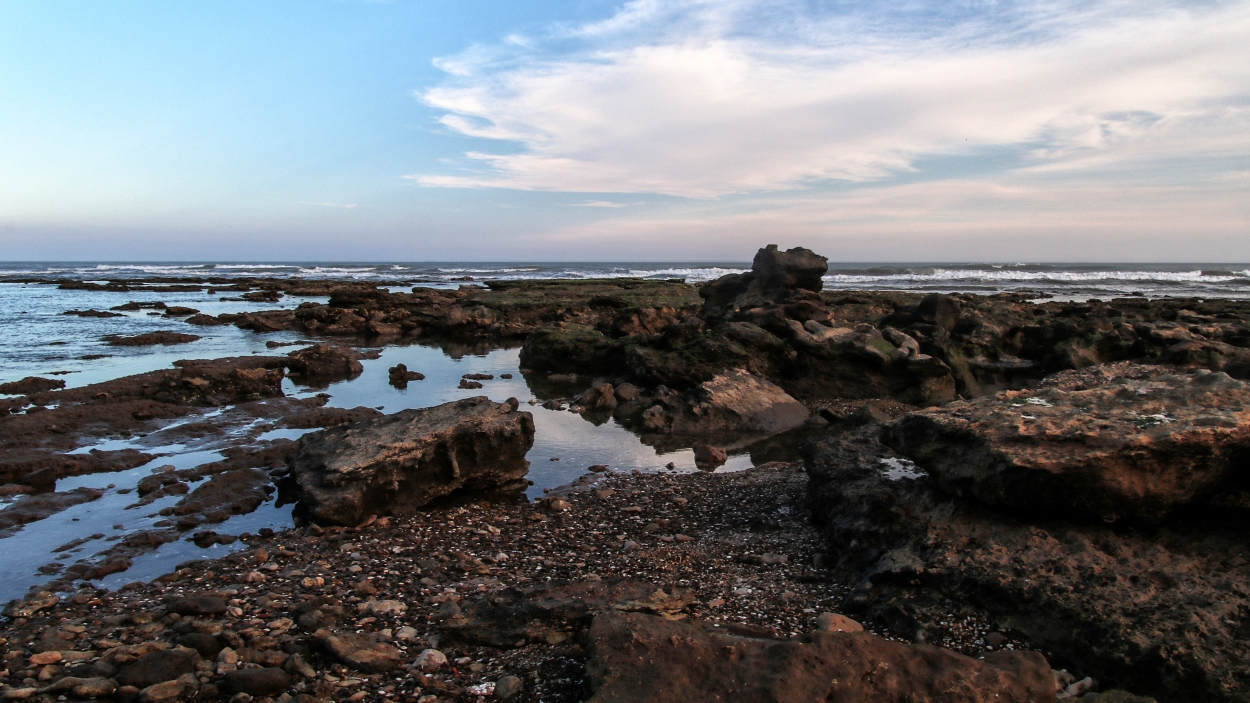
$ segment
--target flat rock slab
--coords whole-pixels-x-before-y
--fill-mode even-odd
[[[775,384],[738,369],[731,369],[700,385],[691,395],[688,406],[674,416],[671,428],[673,435],[697,435],[728,432],[775,433],[796,427],[806,421],[809,416],[807,408]]]
[[[506,490],[522,487],[530,463],[524,457],[533,444],[535,428],[531,413],[518,411],[515,398],[501,404],[480,396],[423,409],[406,410],[392,415],[358,421],[302,436],[290,464],[311,517],[318,522],[355,525],[371,514],[405,514],[461,487],[477,490]]]
[[[469,605],[462,614],[457,614],[442,622],[443,632],[449,641],[506,648],[523,646],[531,643],[558,644],[574,638],[588,628],[596,614],[604,612],[645,612],[673,618],[697,599],[692,592],[631,579],[611,579],[600,581],[583,581],[528,587],[511,587]]]
[[[994,396],[909,414],[886,428],[882,441],[926,469],[944,489],[962,495],[971,495],[991,505],[1056,513],[1078,513],[1111,521],[1124,517],[1156,522],[1173,510],[1216,492],[1245,468],[1245,452],[1250,451],[1250,385],[1220,372],[1177,373],[1173,368],[1124,363],[1056,374],[1035,390],[1007,391]]]
[[[593,693],[589,703],[655,703],[677,701],[688,703],[772,703],[778,701],[848,701],[882,703],[941,700],[945,703],[1021,701],[1044,703],[1057,700],[1050,666],[1041,654],[1030,652],[1002,652],[975,659],[945,649],[887,641],[869,633],[815,632],[789,640],[766,640],[711,633],[696,626],[638,613],[610,613],[597,616],[590,628],[587,679]]]

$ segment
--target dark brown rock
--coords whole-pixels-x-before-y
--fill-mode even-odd
[[[48,379],[40,377],[26,377],[18,381],[0,384],[0,394],[23,395],[50,391],[64,388],[66,384],[65,380],[55,379]]]
[[[365,356],[353,349],[325,344],[319,344],[290,353],[289,369],[292,375],[320,377],[335,376],[356,376],[364,370],[359,360]]]
[[[198,596],[173,599],[167,606],[168,612],[186,616],[201,616],[206,615],[215,616],[225,614],[227,606],[222,598],[215,596]]]
[[[115,678],[122,685],[134,686],[142,689],[160,683],[178,679],[181,675],[195,672],[199,656],[194,650],[182,648],[154,652],[143,657],[132,663],[122,667]]]
[[[895,702],[930,701],[982,703],[1020,701],[1043,703],[1057,699],[1049,664],[1041,654],[1032,652],[991,653],[979,660],[928,645],[908,645],[885,640],[871,634],[819,631],[784,641],[757,639],[707,632],[694,625],[636,613],[609,613],[596,616],[590,629],[587,674],[592,703],[704,702],[847,701]]]
[[[1250,608],[1250,565],[1242,555],[1247,538],[1244,508],[1206,504],[1174,515],[1171,520],[1149,530],[1124,529],[1079,517],[1065,521],[1063,513],[992,509],[979,501],[955,497],[875,440],[880,429],[869,426],[803,447],[803,454],[814,518],[825,526],[836,555],[835,576],[857,585],[841,609],[887,625],[906,636],[923,639],[929,629],[940,631],[950,612],[963,611],[1008,630],[1053,654],[1060,665],[1078,668],[1102,683],[1176,702],[1244,701],[1242,681],[1250,677],[1250,647],[1243,635],[1241,613]],[[1197,622],[1203,630],[1200,638],[1192,635]]]
[[[481,489],[505,489],[522,485],[529,465],[524,456],[533,444],[534,426],[531,413],[518,412],[515,399],[498,405],[485,397],[474,397],[426,409],[406,410],[396,414],[361,421],[305,435],[300,440],[290,465],[311,516],[318,521],[355,525],[371,514],[408,512],[458,488]]]
[[[255,696],[276,696],[285,691],[291,680],[291,675],[279,668],[268,667],[255,669],[243,669],[227,672],[224,676],[225,687],[227,691],[234,693],[243,693]]]
[[[590,625],[596,614],[612,611],[653,613],[675,617],[697,599],[691,591],[627,579],[609,579],[600,581],[580,581],[508,588],[468,605],[463,612],[444,620],[442,628],[449,641],[506,648],[517,647],[532,643],[557,644],[578,638]]]
[[[0,530],[39,521],[76,505],[96,500],[104,494],[102,490],[85,487],[81,487],[67,492],[41,494],[24,497],[0,512]]]
[[[133,335],[106,335],[100,339],[113,346],[147,346],[162,345],[166,346],[189,343],[198,340],[200,336],[169,331],[160,331]]]
[[[354,669],[367,673],[384,673],[403,665],[405,660],[402,652],[390,645],[376,640],[365,634],[345,633],[332,633],[325,631],[319,631],[316,636],[326,650],[344,664]]]
[[[1244,472],[1244,458],[1250,450],[1250,385],[1219,372],[1176,373],[1176,369],[1122,364],[1111,369],[1065,372],[1049,379],[1036,391],[1008,391],[991,398],[958,402],[905,416],[887,428],[882,440],[930,472],[939,484],[952,492],[971,495],[992,505],[1046,512],[1078,512],[1097,519],[1135,518],[1157,522],[1173,510],[1219,490]]]
[[[258,469],[237,469],[217,474],[198,486],[174,507],[174,514],[181,516],[201,514],[207,522],[220,522],[232,515],[251,513],[259,507],[273,490],[268,474]]]

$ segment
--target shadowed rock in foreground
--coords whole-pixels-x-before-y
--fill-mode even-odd
[[[888,428],[882,441],[916,461],[947,491],[972,495],[988,504],[1039,511],[1074,512],[1111,522],[1125,517],[1157,522],[1171,511],[1221,487],[1236,473],[1243,471],[1250,446],[1250,385],[1218,372],[1178,373],[1175,368],[1123,363],[1057,374],[1035,390],[1010,391],[991,398],[957,402],[908,415]]]
[[[515,398],[499,405],[481,396],[424,409],[408,410],[378,418],[369,419],[310,434],[301,438],[290,467],[302,490],[302,496],[312,518],[318,522],[355,525],[371,514],[404,514],[459,488],[505,490],[524,486],[529,464],[524,457],[533,444],[535,428],[531,413],[518,411]]]
[[[641,703],[679,701],[688,703],[802,701],[869,701],[880,703],[919,701],[967,702],[1024,701],[1043,703],[1056,700],[1055,682],[1045,658],[1036,652],[997,652],[975,659],[933,646],[893,643],[866,632],[814,632],[789,640],[756,639],[708,632],[697,626],[639,613],[608,613],[597,616],[591,626],[587,679],[593,693],[590,703]]]

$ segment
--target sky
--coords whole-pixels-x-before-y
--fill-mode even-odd
[[[566,0],[300,0],[282,1],[0,0],[0,260],[594,261],[748,260],[764,243],[807,247],[838,261],[1250,262],[1250,0],[879,0]]]

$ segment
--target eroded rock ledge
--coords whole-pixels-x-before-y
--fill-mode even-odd
[[[302,436],[290,464],[311,517],[319,522],[354,526],[372,514],[404,514],[459,488],[505,490],[523,487],[529,463],[524,457],[533,444],[535,428],[531,413],[519,411],[516,399],[498,404],[479,396],[424,409],[405,410],[391,415],[359,421]]]

